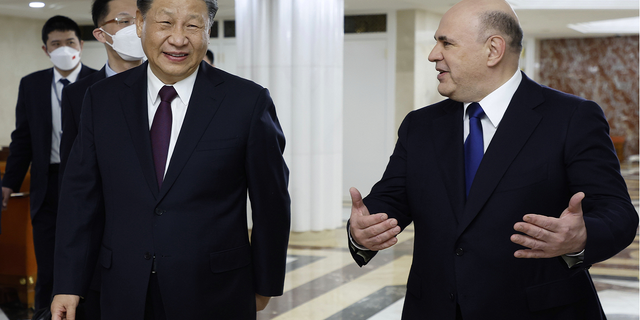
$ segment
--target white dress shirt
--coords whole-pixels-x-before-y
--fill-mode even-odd
[[[173,151],[175,147],[187,110],[197,75],[199,66],[190,76],[172,85],[176,91],[178,95],[171,103],[172,119],[172,124],[170,141],[165,169],[165,175],[169,166]],[[161,101],[159,94],[160,89],[166,85],[154,75],[149,65],[147,69],[148,107],[149,130],[153,123],[153,119]]]
[[[107,63],[105,65],[105,72],[106,78],[108,78],[112,76],[118,74],[109,66],[109,62],[107,59]]]
[[[62,120],[61,101],[63,85],[59,80],[65,78],[58,72],[57,68],[53,68],[54,74],[52,81],[51,88],[52,134],[51,145],[50,164],[56,164],[60,163],[60,148],[62,129]],[[80,63],[77,68],[70,73],[66,78],[70,84],[76,81],[83,66]]]
[[[522,80],[522,73],[518,70],[507,82],[478,102],[486,114],[481,120],[483,132],[484,153],[486,151],[497,129],[499,124],[505,113],[514,95]],[[464,114],[463,118],[464,124],[464,135],[463,144],[469,133],[469,117],[466,111],[468,107],[472,102],[464,102]]]

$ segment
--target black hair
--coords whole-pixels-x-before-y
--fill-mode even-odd
[[[91,11],[93,23],[96,28],[100,27],[100,22],[102,22],[107,16],[109,12],[109,2],[113,0],[94,0],[92,7],[92,11]]]
[[[48,38],[50,33],[55,31],[59,31],[63,32],[68,31],[74,31],[78,39],[81,39],[81,32],[79,27],[77,23],[68,17],[57,15],[47,20],[42,29],[42,40],[45,46],[46,46]]]
[[[206,56],[207,58],[210,62],[212,65],[214,62],[214,55],[213,53],[209,48],[206,53]]]
[[[519,54],[522,49],[523,32],[517,20],[513,16],[501,11],[491,11],[483,13],[480,17],[480,33],[479,31],[480,41],[485,41],[488,37],[487,32],[493,31],[497,31],[508,38],[507,40],[509,48],[513,51]]]
[[[209,21],[212,25],[213,24],[213,20],[217,12],[218,8],[217,0],[202,0],[206,3],[209,13]],[[140,11],[141,12],[143,17],[145,17],[149,10],[152,4],[153,0],[137,0],[137,6]]]

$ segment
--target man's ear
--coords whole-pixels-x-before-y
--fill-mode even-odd
[[[498,35],[495,35],[490,37],[487,41],[489,51],[487,63],[487,66],[492,67],[496,66],[503,58],[507,49],[507,44],[504,38]]]
[[[140,10],[137,10],[136,13],[136,31],[139,38],[141,38],[142,34],[142,30],[144,22],[144,18]]]
[[[48,51],[47,52],[47,48],[45,44],[44,46],[43,44],[42,49],[49,58],[50,56],[50,55]]]
[[[92,33],[95,39],[98,41],[102,43],[105,43],[106,41],[104,34],[104,32],[99,28],[95,28]]]

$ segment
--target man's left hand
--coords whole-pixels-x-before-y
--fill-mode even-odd
[[[584,221],[581,203],[585,196],[584,192],[578,192],[570,199],[568,208],[564,210],[560,217],[557,218],[534,214],[528,214],[523,217],[524,222],[519,222],[514,225],[514,229],[525,234],[515,234],[511,236],[511,241],[517,244],[530,248],[516,251],[513,255],[517,258],[548,258],[580,252],[585,248],[587,236],[586,227]]]
[[[259,311],[264,310],[269,302],[271,297],[268,297],[257,294],[255,294],[256,300],[256,311]]]

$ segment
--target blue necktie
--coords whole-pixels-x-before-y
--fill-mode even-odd
[[[484,152],[483,133],[481,119],[484,115],[484,111],[479,104],[474,102],[468,106],[467,111],[469,118],[469,134],[464,144],[465,156],[465,171],[466,193],[468,195],[477,170],[481,162]]]
[[[161,187],[163,181],[171,135],[172,119],[171,102],[178,96],[173,86],[165,86],[158,92],[161,99],[160,104],[155,114],[150,131],[153,155],[154,162],[157,178],[158,186]]]
[[[63,84],[63,88],[67,86],[69,83],[70,85],[70,81],[68,79],[64,78],[60,79],[59,82]]]

